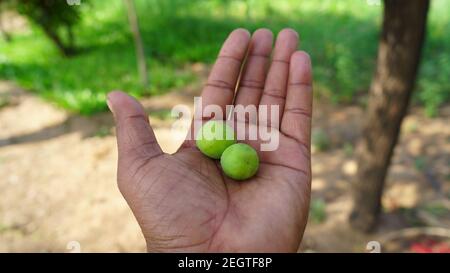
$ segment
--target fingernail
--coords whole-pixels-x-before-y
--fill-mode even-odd
[[[106,100],[106,103],[110,111],[114,114],[113,107],[112,109],[111,103],[108,97]]]

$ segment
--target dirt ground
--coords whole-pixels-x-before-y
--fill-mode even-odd
[[[116,165],[117,155],[112,118],[107,112],[90,118],[70,114],[20,89],[10,82],[0,82],[0,99],[7,102],[0,110],[0,252],[70,252],[74,246],[85,252],[140,252],[145,250],[144,241],[137,224],[116,186]],[[325,217],[320,221],[309,222],[300,251],[326,251],[366,252],[366,246],[369,241],[380,241],[384,251],[408,251],[408,243],[394,244],[398,237],[405,236],[402,231],[409,227],[420,227],[417,234],[410,235],[419,240],[422,232],[448,239],[450,182],[450,107],[444,107],[437,118],[425,118],[420,108],[413,108],[403,124],[402,135],[387,180],[386,192],[383,199],[384,211],[379,228],[374,233],[367,235],[350,230],[346,222],[351,207],[350,196],[350,184],[355,174],[354,145],[359,135],[359,128],[364,116],[359,106],[336,106],[316,102],[313,117],[314,134],[322,137],[322,144],[315,143],[313,150],[313,200],[322,200],[326,205],[324,211]],[[150,113],[166,110],[179,103],[193,105],[192,95],[196,93],[187,91],[184,95],[174,92],[158,97],[143,100],[143,104]],[[175,152],[180,141],[170,133],[170,121],[150,114],[157,138],[166,152]],[[443,215],[427,208],[431,206],[447,209]]]

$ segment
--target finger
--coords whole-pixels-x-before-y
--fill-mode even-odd
[[[244,29],[235,29],[228,37],[222,47],[215,63],[211,71],[201,96],[202,100],[202,109],[204,110],[206,106],[213,105],[219,106],[222,110],[223,115],[222,119],[226,119],[225,114],[226,105],[231,105],[234,97],[237,82],[243,61],[245,57],[250,39],[250,35],[248,31]],[[207,119],[212,117],[205,116],[201,112],[201,119]]]
[[[311,121],[312,111],[312,74],[311,61],[309,55],[302,51],[298,51],[293,54],[291,58],[288,88],[286,102],[282,119],[281,128],[282,133],[296,140],[309,150],[310,144]]]
[[[273,35],[271,31],[267,29],[258,29],[253,35],[251,39],[244,69],[240,79],[235,101],[235,105],[241,105],[245,107],[249,105],[258,105],[263,91],[271,52],[272,51]]]
[[[164,154],[157,142],[154,134],[148,120],[148,117],[140,103],[125,93],[119,91],[115,91],[108,94],[107,101],[109,107],[114,116],[116,127],[117,139],[119,156],[119,160],[125,158],[133,160],[138,158],[147,159],[145,160]]]
[[[272,57],[272,62],[267,77],[264,90],[260,101],[260,105],[268,105],[270,112],[272,106],[279,106],[278,120],[272,121],[270,115],[259,117],[261,118],[260,123],[274,127],[278,127],[285,102],[287,81],[289,73],[289,64],[291,55],[296,51],[298,44],[298,35],[293,29],[283,29],[278,35]]]
[[[179,149],[195,146],[195,135],[202,124],[204,120],[208,120],[212,118],[221,119],[226,119],[226,106],[232,104],[234,98],[237,81],[241,70],[241,67],[247,51],[250,39],[250,33],[244,29],[235,29],[228,37],[224,43],[220,51],[216,61],[211,71],[201,95],[201,103],[195,104],[194,118],[185,140]],[[210,109],[214,112],[217,107],[220,112],[220,117],[211,115],[207,109],[208,106],[215,107]]]

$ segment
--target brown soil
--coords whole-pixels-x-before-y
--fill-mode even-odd
[[[0,252],[14,251],[53,252],[68,251],[73,242],[79,242],[82,251],[131,252],[145,250],[144,241],[137,224],[116,186],[116,147],[111,116],[107,113],[88,118],[70,114],[21,90],[9,82],[1,82],[0,87],[0,100],[8,102],[0,108],[0,192]],[[425,118],[420,109],[413,109],[404,124],[401,137],[387,181],[387,186],[383,201],[385,211],[380,226],[374,234],[366,235],[351,231],[346,222],[351,205],[349,189],[356,169],[352,148],[359,134],[360,123],[364,118],[361,108],[354,106],[340,107],[316,103],[314,117],[314,130],[322,130],[328,137],[328,149],[324,151],[314,150],[313,155],[313,200],[323,199],[326,204],[326,219],[320,223],[309,222],[301,249],[305,251],[333,251],[364,252],[368,241],[383,239],[389,232],[415,225],[417,220],[426,225],[450,227],[448,218],[418,210],[426,205],[437,203],[448,207],[450,188],[450,107],[444,107],[437,118]],[[179,93],[173,92],[163,96],[142,100],[149,113],[163,109],[170,109],[173,105],[181,103],[192,105],[192,92]],[[179,143],[170,132],[170,122],[150,115],[150,119],[154,127],[157,138],[166,152],[175,152]],[[406,247],[399,248],[385,243],[382,248],[388,251],[404,251]]]

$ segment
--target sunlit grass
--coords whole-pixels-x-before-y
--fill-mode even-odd
[[[105,1],[91,0],[91,5],[83,5],[83,18],[76,30],[77,43],[84,50],[80,55],[67,59],[62,57],[36,26],[27,34],[15,35],[12,43],[0,42],[0,78],[14,80],[22,86],[65,108],[78,113],[89,114],[105,110],[105,93],[118,88],[137,96],[159,95],[173,88],[180,88],[197,80],[186,64],[195,62],[212,63],[222,42],[233,28],[243,27],[253,30],[265,26],[275,32],[285,27],[295,28],[301,35],[301,48],[309,52],[313,60],[316,95],[337,102],[353,102],[357,96],[367,92],[374,69],[382,10],[381,6],[368,5],[366,1],[358,0],[341,1],[287,0],[274,1],[264,0],[214,0],[210,1],[194,0],[189,1],[179,0],[136,0],[149,66],[150,88],[145,91],[139,84],[134,49],[125,11],[121,0]],[[424,103],[428,114],[434,114],[438,106],[449,100],[450,92],[448,76],[450,72],[450,22],[448,13],[450,2],[443,0],[433,0],[430,16],[428,36],[417,88],[416,101]]]

